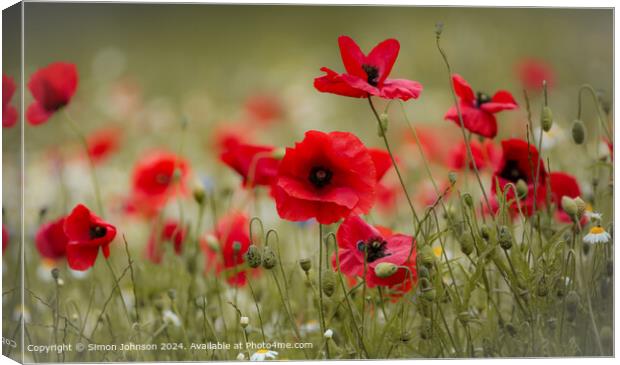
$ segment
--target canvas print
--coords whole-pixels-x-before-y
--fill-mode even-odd
[[[614,356],[613,142],[613,9],[169,4],[23,2],[3,10],[2,113],[2,354],[24,363],[304,360]]]

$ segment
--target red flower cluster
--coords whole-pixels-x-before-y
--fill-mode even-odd
[[[410,236],[399,234],[392,234],[389,230],[381,229],[371,226],[358,216],[349,216],[339,227],[337,233],[337,241],[339,249],[338,256],[341,271],[346,275],[352,277],[364,277],[364,262],[366,257],[366,280],[369,287],[382,286],[389,287],[400,293],[408,292],[417,280],[415,240]],[[398,268],[395,273],[387,277],[378,277],[375,270],[379,263],[388,263],[396,265]],[[335,253],[332,261],[334,268],[337,269]]]
[[[237,142],[229,142],[227,147],[220,155],[220,160],[233,169],[243,178],[243,186],[250,188],[257,185],[266,186],[270,186],[274,183],[277,173],[280,161],[273,157],[274,147],[248,144]]]
[[[287,148],[286,153],[280,164],[274,194],[278,212],[281,218],[293,221],[303,221],[312,218],[323,224],[331,224],[351,214],[367,213],[374,204],[376,191],[377,177],[375,165],[369,151],[359,139],[351,133],[339,132],[324,133],[317,131],[307,131],[303,141],[296,143],[295,148]]]
[[[64,224],[64,232],[68,240],[66,247],[66,253],[68,264],[73,270],[84,271],[94,266],[100,247],[106,260],[110,253],[109,246],[116,235],[116,228],[109,223],[103,220],[91,212],[86,206],[79,203],[66,218]]]
[[[243,213],[237,212],[233,212],[219,220],[215,230],[212,234],[217,241],[217,247],[213,247],[208,240],[203,238],[201,241],[201,246],[206,256],[206,269],[208,274],[212,266],[218,274],[223,272],[227,279],[228,283],[234,286],[243,286],[247,283],[246,269],[241,266],[244,262],[244,256],[250,246],[249,225],[248,217]],[[239,244],[239,250],[235,250],[235,244]]]
[[[26,111],[26,116],[29,122],[33,125],[37,125],[45,123],[54,113],[69,103],[77,88],[78,80],[78,74],[75,64],[56,62],[38,70],[31,76],[28,86],[34,99]]]
[[[187,234],[187,228],[181,226],[179,221],[173,220],[167,220],[163,225],[163,227],[156,224],[149,238],[146,249],[146,257],[151,261],[155,263],[160,263],[162,259],[162,245],[166,243],[173,243],[174,251],[177,255],[180,255],[182,251],[182,246]]]
[[[477,134],[484,137],[493,138],[497,135],[497,122],[494,114],[504,110],[509,110],[517,108],[517,104],[512,95],[507,91],[502,90],[497,92],[491,97],[479,91],[475,96],[472,89],[466,81],[457,73],[452,76],[453,85],[456,93],[459,98],[459,104],[463,121],[464,127],[473,133]],[[453,121],[460,126],[460,123],[456,106],[452,106],[443,118]]]
[[[138,161],[134,167],[132,183],[132,193],[127,208],[129,212],[138,212],[148,216],[153,216],[166,204],[169,199],[179,193],[184,193],[186,190],[185,186],[187,178],[189,174],[189,164],[181,157],[171,153],[163,151],[154,151],[147,154]]]
[[[314,80],[314,86],[318,91],[359,98],[365,98],[370,95],[388,99],[400,99],[404,101],[418,98],[422,90],[422,86],[419,82],[402,79],[387,79],[398,55],[400,48],[399,42],[394,39],[385,40],[374,47],[368,55],[364,54],[356,43],[349,37],[341,35],[338,39],[342,60],[347,73],[339,74],[326,67],[320,69],[327,74]]]
[[[16,89],[16,86],[13,79],[3,74],[2,77],[2,124],[4,128],[9,128],[16,124],[18,117],[17,109],[14,106],[10,105],[10,102]]]

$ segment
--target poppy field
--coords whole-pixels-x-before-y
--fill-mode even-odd
[[[23,78],[18,57],[3,59],[2,93],[3,195],[2,243],[3,255],[3,354],[27,362],[242,361],[286,360],[613,356],[614,277],[612,47],[613,11],[600,9],[515,9],[86,4],[25,4]],[[20,44],[4,30],[4,49]]]

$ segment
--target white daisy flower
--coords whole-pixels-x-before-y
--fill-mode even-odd
[[[327,329],[324,333],[324,338],[329,339],[331,339],[333,336],[333,330],[331,329]]]
[[[268,359],[275,359],[278,354],[278,352],[266,349],[260,349],[250,356],[250,361],[264,361]]]
[[[181,327],[181,321],[180,319],[175,313],[168,309],[167,309],[163,311],[163,321],[169,324],[172,324],[177,327]]]
[[[583,239],[584,242],[589,244],[608,243],[611,239],[611,235],[607,232],[602,227],[597,225],[591,228],[589,232]]]

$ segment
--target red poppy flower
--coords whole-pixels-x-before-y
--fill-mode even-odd
[[[38,70],[31,76],[28,87],[32,95],[35,100],[31,103],[26,112],[26,116],[29,122],[33,125],[38,125],[45,122],[57,111],[69,103],[77,88],[78,80],[78,73],[75,65],[70,63],[56,62]]]
[[[546,187],[546,182],[547,176],[543,161],[539,156],[537,149],[532,145],[523,140],[515,139],[502,140],[502,159],[495,171],[492,180],[492,193],[498,194],[496,181],[499,185],[500,191],[504,192],[505,187],[508,183],[512,183],[516,186],[519,180],[523,180],[526,184],[528,188],[527,196],[521,200],[521,206],[523,213],[529,215],[533,214],[534,201],[536,201],[536,207],[540,208],[545,205]],[[511,188],[506,192],[508,200],[514,200],[514,190]],[[515,201],[511,206],[514,212],[518,212],[518,207]],[[536,185],[536,197],[534,194],[534,183],[538,177]],[[539,170],[538,174],[535,172],[538,164]]]
[[[266,125],[281,118],[283,111],[279,100],[275,96],[268,94],[255,94],[246,101],[245,106],[246,111],[251,120],[263,125]]]
[[[530,58],[521,60],[517,65],[516,70],[517,74],[524,88],[534,91],[542,91],[543,80],[547,82],[547,87],[551,87],[554,83],[554,75],[552,67],[541,60]]]
[[[418,98],[422,90],[422,85],[415,81],[400,79],[387,79],[399,53],[400,45],[396,39],[388,39],[375,46],[369,54],[365,55],[351,38],[346,36],[339,36],[338,41],[342,60],[346,70],[345,74],[339,74],[326,67],[320,69],[327,74],[314,80],[314,86],[318,91],[353,97],[364,98],[372,95],[387,99],[400,99],[404,101]]]
[[[137,162],[133,170],[132,187],[132,195],[128,205],[130,209],[140,212],[148,216],[155,214],[166,204],[169,199],[177,194],[186,192],[186,181],[189,174],[189,164],[182,158],[172,153],[164,151],[154,151],[147,154]]]
[[[504,110],[511,110],[517,108],[517,104],[512,95],[507,91],[502,90],[498,91],[491,97],[485,93],[479,92],[475,95],[472,89],[466,81],[458,74],[453,74],[452,79],[455,91],[459,99],[459,103],[463,121],[464,127],[473,133],[490,138],[494,138],[497,133],[497,122],[494,114]],[[444,118],[452,121],[460,126],[457,110],[455,105],[449,109]]]
[[[43,224],[39,229],[36,234],[35,240],[36,246],[39,252],[43,257],[56,260],[65,256],[67,245],[69,240],[64,231],[64,228],[66,217],[63,216],[54,221]]]
[[[217,273],[224,273],[228,283],[234,286],[244,286],[247,281],[246,270],[242,265],[244,262],[244,256],[250,246],[249,225],[249,219],[244,213],[234,212],[220,219],[216,226],[215,232],[212,232],[220,247],[211,247],[205,238],[201,240],[201,246],[206,256],[206,265],[207,271],[213,266]],[[240,245],[240,249],[236,252],[234,248],[236,242]]]
[[[2,77],[2,124],[4,128],[9,128],[16,124],[18,117],[17,109],[13,106],[9,105],[10,102],[16,89],[16,86],[13,79],[3,74]]]
[[[388,230],[381,230],[368,224],[358,216],[348,216],[339,227],[337,233],[337,241],[339,249],[338,256],[341,272],[348,276],[364,277],[364,260],[366,256],[366,279],[369,287],[382,286],[390,287],[402,293],[406,292],[411,289],[413,283],[417,280],[416,261],[416,251],[415,246],[412,251],[411,244],[415,245],[415,240],[410,236],[399,234],[393,234]],[[400,267],[394,274],[386,278],[381,278],[376,275],[375,269],[378,264],[386,262]],[[335,253],[332,262],[337,271]]]
[[[4,254],[9,242],[9,234],[8,229],[4,226],[6,225],[2,224],[2,253]]]
[[[243,178],[243,185],[249,187],[256,185],[270,186],[275,181],[280,161],[271,155],[275,147],[269,146],[264,146],[239,143],[229,145],[225,151],[220,154],[220,160],[233,169]]]
[[[287,148],[286,153],[280,164],[274,191],[277,209],[281,218],[293,221],[302,221],[312,218],[323,224],[331,224],[351,214],[367,213],[374,204],[376,189],[376,169],[370,154],[361,141],[351,133],[341,132],[332,132],[328,134],[317,131],[307,131],[303,141],[296,143],[295,148]]]
[[[66,247],[67,260],[70,267],[75,270],[84,271],[94,266],[100,247],[106,260],[110,253],[109,246],[116,235],[116,228],[109,223],[103,220],[91,212],[86,206],[79,203],[65,219],[64,227],[64,231],[69,240]]]
[[[463,170],[468,159],[467,149],[464,141],[461,141],[451,150],[449,154],[447,166],[452,169],[459,170]],[[477,170],[481,170],[487,167],[487,162],[485,158],[482,146],[477,140],[470,140],[470,146],[472,154]],[[473,170],[474,166],[473,162],[469,160],[469,169]]]
[[[177,255],[180,255],[182,251],[182,245],[185,240],[187,233],[187,229],[181,226],[179,222],[174,220],[168,220],[161,226],[155,224],[153,231],[151,233],[146,249],[146,255],[148,259],[155,263],[160,263],[162,259],[162,244],[169,243],[173,243],[174,251]],[[159,228],[159,236],[155,229],[155,227]]]
[[[552,201],[557,205],[556,215],[557,219],[563,222],[569,223],[573,221],[568,214],[563,211],[561,202],[563,196],[567,196],[571,198],[575,198],[582,195],[577,179],[571,175],[561,172],[553,172],[548,175]]]
[[[121,133],[120,129],[112,128],[100,130],[92,134],[87,138],[88,152],[94,163],[98,163],[103,161],[119,148]]]

